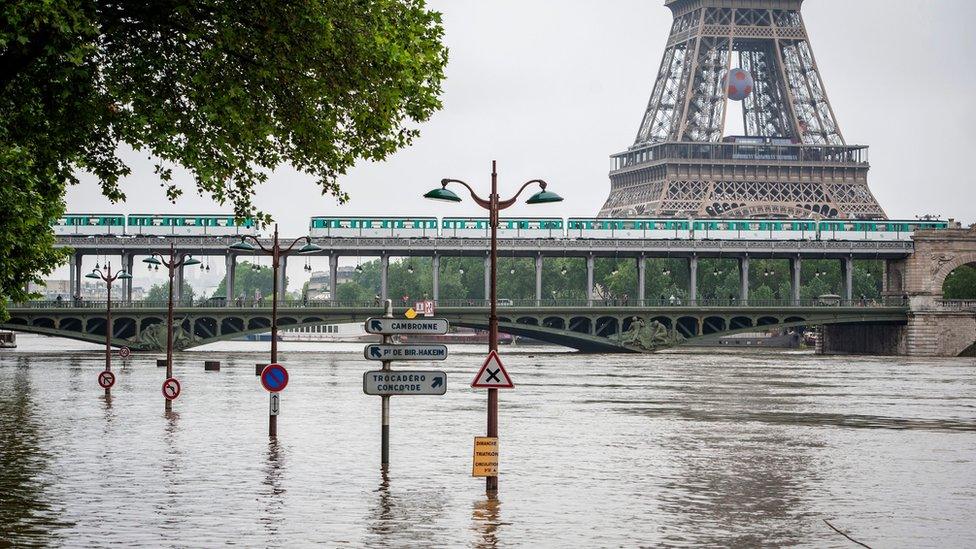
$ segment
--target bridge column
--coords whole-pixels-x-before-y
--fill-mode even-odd
[[[802,262],[801,258],[799,256],[790,259],[791,285],[791,296],[792,304],[796,306],[800,304],[801,272]]]
[[[490,298],[490,271],[491,265],[490,256],[486,256],[484,260],[484,298],[486,304]]]
[[[69,259],[69,290],[70,296],[67,296],[69,302],[74,303],[74,297],[80,294],[80,289],[78,289],[80,256],[76,253],[72,253]]]
[[[535,294],[536,306],[540,306],[542,298],[542,279],[543,261],[541,253],[536,255],[535,260]]]
[[[637,259],[638,285],[638,290],[637,297],[639,305],[643,306],[643,302],[645,298],[646,267],[645,256],[642,253]]]
[[[337,300],[337,286],[338,264],[339,256],[333,252],[329,257],[330,279],[330,300],[334,302]]]
[[[285,301],[286,295],[286,284],[287,262],[287,256],[279,257],[278,282],[278,290],[279,288],[278,299],[279,303]]]
[[[439,282],[440,260],[440,256],[435,253],[432,259],[432,295],[433,301],[437,302],[439,299]]]
[[[389,264],[389,256],[385,253],[381,255],[380,290],[381,299],[385,301],[388,297],[388,286]]]
[[[595,259],[592,254],[586,257],[587,277],[586,299],[588,306],[592,307],[593,303],[592,295],[594,288],[594,277]]]
[[[749,259],[747,255],[739,259],[740,283],[740,297],[739,301],[741,305],[745,305],[748,303],[749,289]]]
[[[698,299],[698,257],[694,255],[689,258],[689,305],[696,306]]]
[[[184,275],[184,267],[181,265],[175,269],[174,273],[173,298],[174,304],[180,304],[182,297],[182,291]],[[181,262],[185,259],[185,254],[176,254],[177,260]]]
[[[134,269],[134,253],[128,253],[123,259],[123,263],[127,273],[131,276]],[[133,291],[133,279],[124,279],[125,287],[125,300],[127,304],[131,304]]]
[[[844,294],[843,297],[849,304],[853,299],[853,258],[849,256],[841,260],[841,270],[843,278],[843,290]]]
[[[225,257],[225,291],[226,305],[230,306],[236,298],[235,291],[236,263],[236,254],[228,252]]]

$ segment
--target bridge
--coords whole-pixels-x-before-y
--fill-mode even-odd
[[[542,300],[542,263],[547,258],[585,258],[587,273],[587,295],[593,295],[595,258],[631,259],[636,261],[639,281],[637,300],[644,300],[645,259],[662,258],[680,259],[687,262],[690,281],[688,292],[690,302],[698,300],[698,260],[704,258],[723,258],[737,260],[740,279],[740,299],[749,300],[749,259],[787,259],[790,263],[793,304],[799,303],[801,261],[833,259],[840,262],[844,273],[843,298],[853,300],[853,260],[904,260],[912,255],[914,248],[912,241],[723,240],[653,239],[562,239],[508,238],[498,240],[499,257],[534,258],[536,273],[536,301]],[[431,294],[435,301],[440,299],[438,275],[441,257],[483,257],[487,263],[488,240],[484,238],[435,237],[427,238],[358,238],[333,237],[311,239],[323,249],[310,256],[329,256],[331,296],[335,296],[339,257],[378,257],[381,261],[381,298],[388,297],[388,273],[390,257],[432,257],[434,278]],[[238,258],[253,255],[227,248],[238,239],[227,237],[71,237],[60,236],[55,245],[73,249],[70,261],[70,283],[73,295],[80,295],[84,256],[115,256],[121,258],[121,265],[132,273],[136,256],[146,256],[152,252],[167,253],[172,242],[179,254],[191,254],[198,258],[219,257],[224,260],[229,281],[233,281]],[[226,298],[229,302],[237,295],[233,283],[226,285]],[[122,295],[131,302],[131,284],[123,283]],[[181,289],[182,269],[178,269],[175,290]],[[261,242],[268,248],[272,241],[266,239]]]
[[[637,302],[589,303],[585,301],[555,301],[542,305],[528,299],[499,309],[500,331],[573,348],[586,352],[646,352],[735,333],[761,329],[825,325],[905,325],[909,312],[907,304],[899,299],[883,303],[851,302],[797,302],[785,301],[743,304],[730,301],[699,302],[693,306],[657,301]],[[10,308],[11,317],[1,328],[100,343],[105,339],[105,302],[85,302],[84,306],[46,301],[15,305]],[[175,308],[175,343],[180,350],[270,330],[271,307],[226,307],[198,306]],[[149,351],[163,350],[166,338],[166,304],[149,302],[113,303],[113,345]],[[328,324],[362,322],[368,317],[382,314],[382,308],[371,303],[341,303],[328,301],[315,303],[281,302],[278,312],[280,329],[291,329]],[[437,316],[448,319],[454,326],[487,329],[488,308],[486,302],[444,302],[438,303]],[[406,309],[398,308],[394,314],[402,317]]]

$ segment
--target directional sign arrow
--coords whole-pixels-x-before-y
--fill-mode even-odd
[[[370,346],[369,348],[370,356],[376,358],[382,358],[382,354],[381,349],[377,346]]]
[[[383,328],[383,322],[379,320],[375,319],[371,319],[370,323],[371,331],[376,332],[381,332]]]
[[[438,376],[436,377],[435,377],[431,386],[431,388],[435,388],[439,387],[443,385],[443,378],[439,376]]]
[[[440,361],[447,359],[448,349],[444,344],[369,344],[364,347],[364,358],[368,360],[381,361]]]

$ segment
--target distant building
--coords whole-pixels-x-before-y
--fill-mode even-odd
[[[327,300],[331,298],[330,291],[331,291],[330,274],[328,271],[314,271],[311,275],[308,285],[308,300]],[[350,266],[338,267],[337,272],[337,284],[353,281],[355,274],[355,268]]]

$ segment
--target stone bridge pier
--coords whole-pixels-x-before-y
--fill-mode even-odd
[[[887,261],[882,289],[886,297],[906,297],[909,304],[908,321],[904,323],[853,326],[845,325],[824,326],[820,331],[819,351],[825,353],[856,353],[937,357],[976,356],[976,300],[945,300],[943,294],[943,284],[952,271],[964,265],[976,265],[976,229],[950,229],[946,230],[916,232],[914,238],[914,253],[906,258]]]

